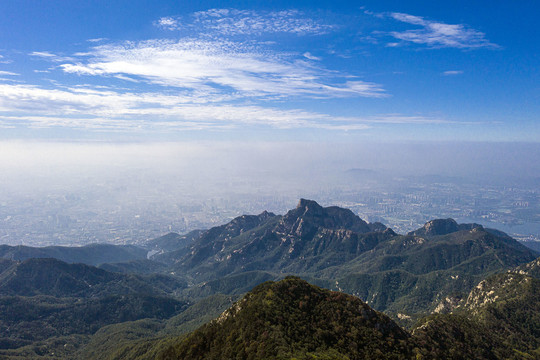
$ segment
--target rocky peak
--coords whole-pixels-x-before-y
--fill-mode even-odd
[[[298,228],[301,227],[301,233],[305,234],[313,232],[316,228],[339,229],[345,229],[360,233],[364,233],[372,231],[383,231],[387,228],[380,223],[372,229],[367,223],[354,214],[351,210],[342,208],[335,206],[325,208],[321,206],[316,202],[312,200],[300,199],[296,208],[288,212],[284,217],[282,223],[286,228],[299,235]]]
[[[459,230],[459,227],[457,223],[454,219],[449,218],[447,219],[437,219],[429,221],[421,228],[413,232],[411,232],[407,235],[422,236],[428,236],[445,235]]]
[[[271,212],[269,212],[265,210],[265,211],[256,216],[258,217],[260,221],[264,221],[272,217],[273,217],[277,216],[273,213]]]
[[[297,213],[309,214],[308,213],[315,215],[316,214],[321,214],[324,212],[324,208],[321,206],[315,201],[301,198],[298,203],[295,209]]]
[[[444,235],[463,230],[467,230],[476,231],[485,229],[482,226],[482,225],[474,223],[468,224],[459,224],[453,219],[450,218],[446,219],[437,219],[429,221],[421,228],[414,231],[408,233],[408,235],[417,236],[433,236]]]

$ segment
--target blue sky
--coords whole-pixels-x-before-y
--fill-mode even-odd
[[[540,132],[538,28],[536,19],[540,6],[536,1],[446,2],[424,1],[162,1],[51,1],[3,0],[0,5],[0,139],[95,140],[119,141],[132,140],[273,140],[341,141],[392,140],[511,141],[538,142]]]

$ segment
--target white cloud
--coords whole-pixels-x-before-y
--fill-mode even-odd
[[[445,76],[460,75],[464,73],[462,70],[447,70],[449,71],[444,71],[442,74]]]
[[[3,127],[22,126],[37,128],[55,127],[59,126],[100,131],[130,131],[151,130],[162,131],[174,129],[180,130],[227,129],[239,127],[252,126],[286,129],[291,128],[309,128],[343,130],[359,130],[366,129],[377,123],[437,124],[448,122],[440,119],[404,116],[392,114],[375,117],[342,117],[298,109],[286,110],[256,105],[243,105],[219,103],[199,103],[196,97],[191,97],[180,94],[133,93],[83,87],[61,89],[47,89],[36,86],[0,84],[0,123]]]
[[[317,35],[327,33],[336,27],[305,16],[305,14],[297,10],[273,11],[261,11],[228,9],[212,9],[205,11],[197,12],[193,14],[194,24],[201,26],[207,31],[211,30],[224,35],[260,35],[266,33],[290,33],[300,35],[314,34]]]
[[[8,71],[0,71],[0,75],[15,76],[19,76],[20,74]]]
[[[470,28],[462,24],[447,24],[435,21],[427,20],[422,17],[401,13],[390,13],[390,17],[401,22],[419,26],[421,28],[412,30],[390,32],[390,35],[399,40],[426,45],[430,47],[449,47],[465,49],[486,48],[497,48],[498,46],[490,42],[485,38],[485,34],[479,31]]]
[[[156,23],[155,21],[155,26],[159,27],[163,29],[172,31],[173,30],[177,30],[180,28],[178,19],[177,19],[170,17],[161,17]]]
[[[274,97],[297,96],[316,98],[355,96],[382,97],[386,95],[381,85],[362,81],[345,81],[345,76],[327,70],[285,54],[270,53],[250,44],[227,41],[209,41],[193,39],[182,39],[176,42],[168,40],[150,40],[142,42],[103,46],[96,47],[92,53],[93,57],[88,63],[68,63],[60,65],[65,72],[84,75],[105,76],[124,76],[166,86],[180,88],[194,92],[203,92],[212,96],[219,95],[233,96],[238,98],[255,97]]]
[[[0,64],[8,64],[13,62],[13,60],[8,59],[4,58],[6,57],[0,54]]]
[[[108,40],[107,38],[93,38],[91,39],[87,39],[87,41],[92,43],[96,43]]]
[[[56,56],[56,55],[49,52],[41,52],[35,51],[31,53],[28,55],[34,56],[48,58],[55,58]]]
[[[312,54],[307,48],[293,52],[276,52],[276,42],[250,40],[239,42],[235,36],[272,34],[317,35],[332,31],[334,27],[309,18],[299,11],[259,12],[230,9],[215,9],[196,13],[189,17],[162,17],[154,25],[167,30],[188,30],[195,37],[176,40],[151,40],[110,44],[97,44],[106,39],[88,39],[94,48],[66,57],[44,51],[31,52],[31,56],[38,57],[55,63],[51,71],[61,69],[64,73],[107,79],[99,85],[64,86],[54,78],[53,88],[18,84],[0,84],[0,127],[24,126],[33,128],[66,127],[96,131],[148,131],[226,129],[250,126],[285,129],[302,128],[345,130],[364,130],[380,124],[441,124],[452,123],[443,119],[395,114],[366,117],[337,116],[300,109],[281,109],[280,105],[289,98],[316,99],[355,97],[371,97],[378,98],[388,96],[382,85],[365,81],[352,75],[324,68],[321,58]],[[429,28],[436,35],[458,38],[465,28],[444,28],[441,23],[430,22],[420,17],[396,13],[391,16],[397,20],[422,27],[421,32]],[[92,79],[98,83],[103,79]],[[395,46],[404,44],[395,42]]]
[[[310,60],[319,61],[321,60],[321,58],[313,55],[309,52],[306,52],[302,55],[306,58]]]
[[[72,61],[75,60],[71,57],[67,57],[61,56],[45,51],[35,51],[31,53],[28,55],[41,58],[51,61],[56,62]]]

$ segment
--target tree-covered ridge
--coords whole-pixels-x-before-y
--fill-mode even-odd
[[[412,358],[413,350],[408,334],[386,316],[373,310],[358,298],[348,295],[319,288],[295,277],[290,277],[278,282],[267,282],[259,285],[217,319],[202,327],[183,340],[163,350],[158,358],[167,359],[327,359],[402,359]]]
[[[20,262],[13,262],[0,273],[0,293],[3,297],[7,295],[18,296],[28,296],[45,295],[59,297],[82,297],[86,298],[137,293],[160,295],[164,295],[172,289],[181,289],[187,286],[183,280],[163,275],[138,275],[114,273],[83,264],[69,264],[55,259],[37,258],[33,258]]]
[[[32,258],[54,258],[69,263],[82,263],[94,266],[105,263],[125,262],[135,260],[141,260],[146,258],[147,251],[137,246],[129,245],[95,244],[78,247],[56,246],[38,247],[0,245],[0,258],[21,261]]]
[[[492,276],[480,282],[453,310],[452,314],[434,315],[423,320],[415,329],[414,333],[424,353],[443,359],[473,358],[480,359],[535,359],[540,358],[540,280],[529,276],[511,271]]]

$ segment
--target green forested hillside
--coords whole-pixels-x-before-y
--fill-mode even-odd
[[[105,326],[95,333],[76,355],[78,359],[98,360],[126,358],[131,358],[145,354],[152,358],[148,351],[158,351],[160,347],[155,344],[172,343],[180,335],[193,331],[208,322],[216,318],[237,300],[238,296],[230,296],[218,294],[201,300],[177,315],[163,321],[158,319],[147,319],[121,323]]]
[[[453,310],[453,314],[433,315],[423,320],[413,332],[424,348],[424,353],[432,355],[442,359],[447,358],[472,358],[464,355],[474,353],[474,358],[483,359],[540,359],[540,280],[526,275],[513,272],[507,272],[492,276],[480,282]],[[457,354],[453,357],[449,357],[448,354]]]
[[[54,259],[32,258],[21,262],[15,261],[4,261],[4,270],[0,274],[0,356],[19,356],[28,359],[45,355],[49,356],[51,351],[63,355],[71,354],[86,341],[87,337],[106,325],[147,318],[166,319],[180,313],[188,307],[188,302],[168,295],[185,287],[186,283],[179,279],[157,274],[142,276],[113,273],[83,264],[70,264]],[[65,348],[59,353],[57,341],[64,341]]]
[[[373,310],[356,297],[315,287],[298,278],[289,277],[277,283],[269,282],[259,285],[215,320],[202,327],[185,338],[181,338],[171,343],[157,343],[158,349],[150,349],[161,359],[317,359],[402,359],[413,358],[413,347],[408,334],[386,316]],[[140,358],[148,358],[145,353]]]

